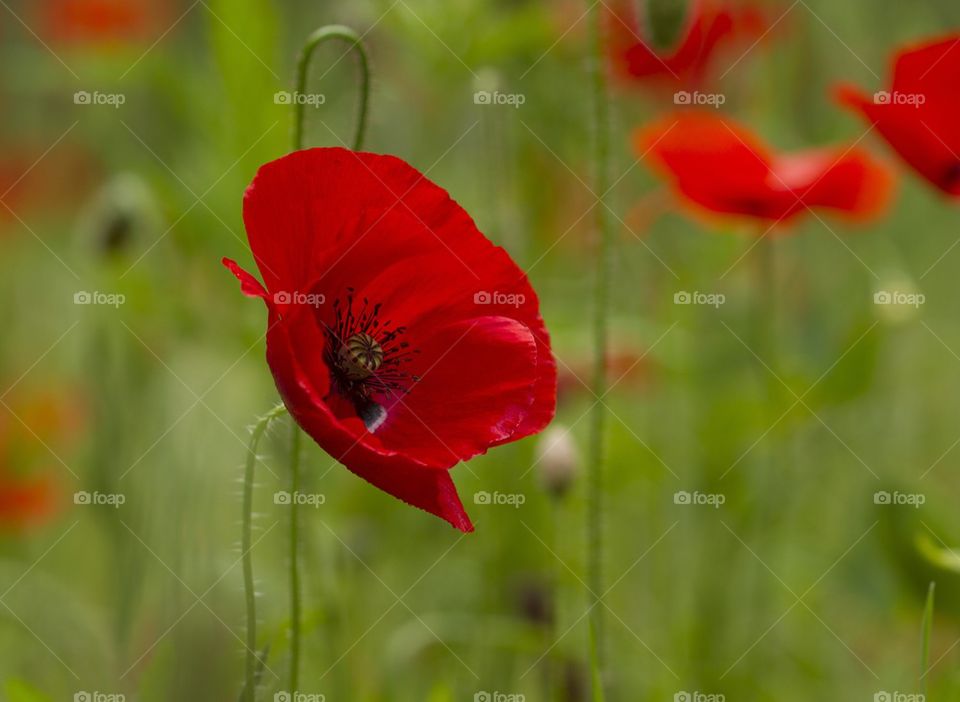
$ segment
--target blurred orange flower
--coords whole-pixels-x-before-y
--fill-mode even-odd
[[[47,475],[36,479],[12,479],[8,476],[0,475],[0,531],[21,531],[31,526],[42,522],[49,518],[55,511],[57,491],[53,482]]]
[[[170,1],[156,0],[47,0],[42,9],[42,25],[53,40],[68,43],[107,43],[143,40],[161,31],[163,21],[170,16]]]
[[[6,407],[0,410],[0,532],[18,532],[45,522],[56,514],[61,492],[60,486],[48,466],[50,461],[56,460],[50,452],[61,449],[62,445],[72,441],[80,428],[83,417],[79,403],[50,394],[27,398],[3,400]]]
[[[91,153],[75,144],[60,143],[44,157],[44,153],[51,147],[39,143],[22,143],[29,138],[23,137],[20,143],[7,139],[0,147],[0,202],[0,225],[14,223],[32,208],[41,207],[48,213],[64,212],[73,217],[71,206],[84,198],[98,180],[100,169]]]

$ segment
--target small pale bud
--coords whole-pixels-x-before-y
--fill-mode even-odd
[[[579,471],[579,458],[576,445],[568,428],[555,424],[540,435],[536,450],[537,467],[542,485],[553,496],[559,498],[564,496],[576,478]]]
[[[87,205],[78,223],[79,237],[84,245],[92,247],[97,254],[108,258],[123,255],[129,255],[138,248],[142,249],[159,236],[160,215],[158,206],[149,185],[138,176],[126,173],[115,176],[103,186],[95,198]]]
[[[874,291],[873,300],[879,318],[893,324],[906,322],[918,316],[921,308],[926,302],[926,296],[918,288],[915,282],[910,276],[898,271],[882,276],[882,284]]]

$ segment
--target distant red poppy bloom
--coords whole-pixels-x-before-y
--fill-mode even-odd
[[[756,7],[732,2],[728,0],[694,0],[691,5],[685,26],[675,46],[657,51],[647,40],[642,22],[637,18],[635,8],[639,3],[629,0],[619,0],[608,12],[608,53],[616,73],[627,80],[650,81],[676,86],[682,85],[693,86],[701,82],[719,52],[728,47],[762,35],[765,19]]]
[[[28,397],[22,393],[13,393],[5,402],[9,408],[0,408],[0,532],[18,532],[46,521],[56,513],[61,490],[49,470],[51,443],[59,453],[73,443],[83,424],[82,409],[79,403],[61,388],[58,393],[32,392]]]
[[[54,512],[57,492],[52,480],[47,476],[29,479],[0,476],[0,531],[20,531],[32,525],[43,521]]]
[[[72,43],[85,42],[99,43],[147,39],[168,17],[166,0],[45,0],[43,8],[43,25],[52,40]]]
[[[16,221],[32,209],[42,207],[45,213],[53,210],[51,203],[66,209],[85,197],[98,178],[99,167],[94,156],[82,148],[64,142],[56,147],[56,153],[47,158],[41,157],[50,144],[24,143],[25,139],[16,137],[4,140],[0,147],[0,207],[0,235],[7,226],[23,229],[22,224]]]
[[[951,195],[960,196],[960,93],[958,81],[960,74],[960,33],[901,50],[894,59],[892,87],[869,96],[852,86],[841,86],[838,92],[841,102],[857,111],[875,126],[877,130],[909,165],[938,188]]]
[[[716,115],[697,112],[684,112],[670,116],[636,132],[634,142],[637,153],[644,155],[670,183],[683,200],[709,212],[742,216],[773,222],[787,221],[809,208],[834,210],[855,218],[865,218],[878,214],[890,199],[894,178],[889,170],[859,147],[833,147],[786,154],[774,154],[759,138],[744,128]]]
[[[482,236],[467,213],[443,190],[399,158],[333,148],[298,151],[263,166],[244,195],[244,218],[250,244],[265,285],[227,259],[223,261],[241,281],[243,293],[263,298],[268,308],[267,360],[285,404],[296,421],[326,451],[360,477],[396,497],[444,519],[463,531],[473,530],[447,469],[490,448],[541,431],[555,414],[556,368],[534,290],[507,254]]]

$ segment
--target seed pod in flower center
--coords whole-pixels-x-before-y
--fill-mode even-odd
[[[382,364],[384,357],[383,347],[370,335],[362,332],[353,335],[344,343],[338,354],[341,369],[348,378],[355,381],[365,380],[373,375]]]

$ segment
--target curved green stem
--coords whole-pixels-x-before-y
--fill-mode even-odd
[[[290,543],[289,564],[291,612],[290,637],[291,653],[289,693],[294,696],[299,688],[300,651],[301,631],[301,606],[299,568],[299,509],[297,497],[299,490],[299,474],[301,431],[296,422],[291,419],[290,472]]]
[[[254,588],[253,568],[251,552],[252,548],[252,518],[254,475],[258,448],[262,437],[272,420],[286,413],[286,407],[282,403],[258,419],[252,430],[246,460],[244,483],[242,525],[242,557],[247,623],[245,685],[242,698],[243,702],[255,702],[256,692],[257,645],[256,636],[256,596]]]
[[[590,59],[593,99],[593,127],[594,191],[599,194],[596,225],[599,236],[599,243],[594,274],[594,361],[592,390],[596,398],[602,398],[607,392],[607,372],[610,282],[612,270],[613,236],[606,197],[609,186],[609,109],[603,59],[603,19],[600,6],[590,4],[593,16],[592,47]],[[603,578],[603,546],[602,503],[605,454],[604,437],[607,417],[604,402],[597,402],[593,409],[589,448],[587,526],[587,580],[591,598],[590,619],[590,652],[594,702],[602,702],[604,695]]]
[[[357,127],[353,149],[359,151],[362,147],[365,134],[370,86],[370,73],[368,57],[360,36],[351,28],[340,25],[328,25],[317,30],[309,36],[298,61],[296,76],[297,95],[303,95],[305,91],[310,61],[314,52],[319,45],[331,39],[340,39],[350,44],[350,49],[355,50],[359,58],[361,77]],[[303,148],[304,123],[306,105],[298,100],[294,100],[294,136],[293,141],[295,151]]]

